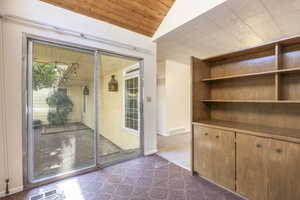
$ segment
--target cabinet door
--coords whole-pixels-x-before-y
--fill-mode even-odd
[[[237,156],[236,167],[237,178],[236,182],[237,192],[246,197],[252,200],[268,200],[268,191],[267,193],[268,185],[268,176],[267,172],[268,164],[268,151],[270,144],[270,140],[268,139],[252,136],[240,134],[238,132],[236,143],[237,147],[236,152]]]
[[[220,184],[229,189],[234,191],[235,189],[235,137],[234,132],[225,131],[216,129],[215,139],[214,137],[213,139],[214,143],[212,151],[213,167],[214,172],[213,175],[216,183]]]
[[[235,191],[235,140],[234,133],[232,132],[198,126],[194,126],[194,167],[195,171],[199,173],[199,175],[206,177],[214,182]]]
[[[271,140],[271,145],[269,151],[269,170],[268,168],[269,174],[269,187],[268,191],[270,200],[284,200],[282,199],[291,200],[299,200],[300,198],[300,145],[298,144],[280,141],[275,140]]]
[[[213,165],[212,158],[213,154],[212,151],[214,147],[213,146],[213,138],[216,136],[211,129],[195,125],[194,126],[194,170],[200,175],[210,179],[213,179]]]

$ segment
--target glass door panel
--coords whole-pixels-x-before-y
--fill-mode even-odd
[[[141,151],[140,136],[140,106],[139,102],[140,92],[140,65],[138,60],[102,53],[100,55],[99,96],[99,106],[98,151],[98,159],[100,166],[105,166],[132,158],[140,155]]]
[[[69,173],[96,166],[96,158],[95,151],[96,147],[95,122],[94,65],[94,53],[76,49],[37,42],[29,41],[28,74],[28,121],[29,169],[29,182],[34,183],[49,179]]]

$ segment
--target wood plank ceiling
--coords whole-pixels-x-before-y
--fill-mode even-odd
[[[155,32],[173,4],[176,0],[41,0],[53,5],[67,9],[77,13],[81,14],[107,22],[147,36],[152,36]]]

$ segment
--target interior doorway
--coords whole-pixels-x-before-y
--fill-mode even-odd
[[[42,183],[90,170],[103,167],[142,155],[142,124],[140,96],[141,92],[141,60],[93,49],[87,49],[74,45],[69,45],[31,38],[27,38],[27,66],[26,84],[27,96],[25,105],[27,110],[25,118],[27,127],[24,139],[26,148],[25,165],[25,185],[30,185]]]

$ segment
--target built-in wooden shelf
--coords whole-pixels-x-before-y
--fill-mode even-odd
[[[299,104],[300,102],[300,101],[296,100],[201,100],[202,102],[211,103],[282,103]]]
[[[192,153],[191,171],[231,190],[236,192],[249,199],[264,199],[268,198],[273,200],[292,199],[300,199],[299,181],[300,177],[297,173],[300,163],[300,138],[300,37],[278,41],[252,48],[204,59],[192,58],[192,133],[191,145]],[[266,184],[276,189],[270,191],[264,189]],[[260,169],[267,169],[268,173]],[[291,189],[291,185],[298,186]],[[254,173],[249,174],[249,170]]]
[[[296,72],[300,72],[300,67],[294,67],[296,68],[291,68],[285,69],[275,70],[263,72],[251,73],[236,75],[224,76],[220,77],[210,78],[203,79],[201,80],[205,82],[209,81],[222,80],[229,79],[242,78],[247,77],[251,77],[267,75],[279,73],[287,73]]]
[[[276,139],[292,142],[300,143],[300,129],[284,128],[272,127],[268,126],[256,125],[244,123],[227,121],[217,120],[205,120],[197,122],[193,122],[194,125],[198,125],[205,126],[212,128],[216,128],[235,132],[248,134],[262,137],[266,137]]]

